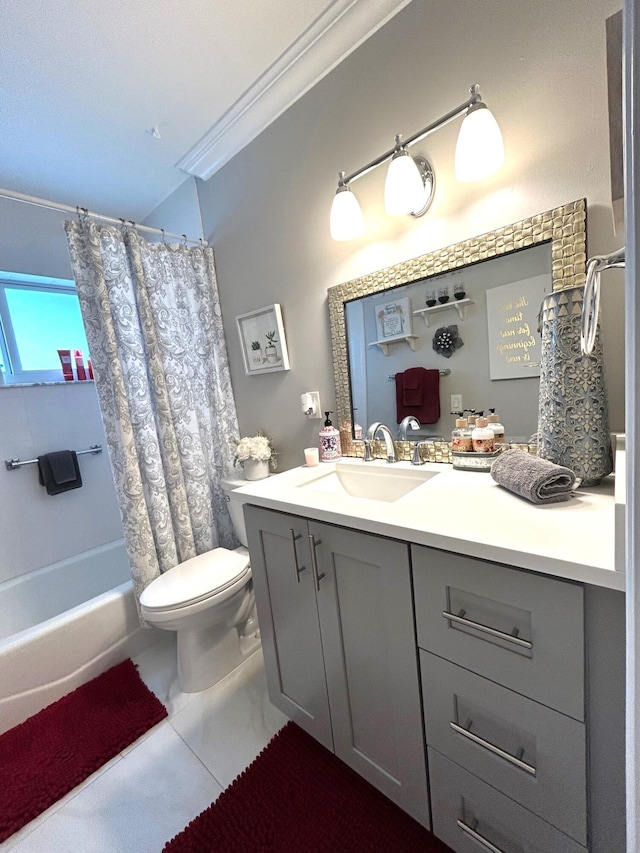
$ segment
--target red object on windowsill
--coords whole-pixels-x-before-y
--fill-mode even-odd
[[[73,350],[73,355],[76,367],[77,378],[80,382],[87,379],[87,374],[85,369],[82,350],[78,349]]]
[[[64,381],[74,381],[73,369],[70,350],[58,350],[58,354],[61,362]]]

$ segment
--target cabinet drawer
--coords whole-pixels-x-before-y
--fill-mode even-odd
[[[585,848],[538,817],[430,748],[428,754],[431,788],[433,833],[457,853],[558,853],[586,853]]]
[[[583,588],[579,585],[421,546],[412,546],[417,632],[419,646],[579,720],[584,720],[584,639]]]
[[[586,844],[586,750],[584,725],[576,721],[434,655],[421,651],[420,660],[427,744],[485,781],[582,844]]]

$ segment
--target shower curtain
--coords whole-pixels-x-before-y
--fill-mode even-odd
[[[239,433],[226,351],[212,248],[146,242],[133,228],[102,225],[87,218],[64,223],[88,342],[120,507],[136,598],[154,578],[181,562],[218,546],[234,548],[237,544],[220,480],[233,466],[234,439]]]

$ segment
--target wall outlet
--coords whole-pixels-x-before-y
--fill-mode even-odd
[[[451,407],[450,412],[461,412],[463,409],[462,398],[462,394],[451,394]]]

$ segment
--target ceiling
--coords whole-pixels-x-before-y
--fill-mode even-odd
[[[140,222],[191,174],[207,179],[291,104],[411,0],[129,0],[0,0],[0,188]]]

